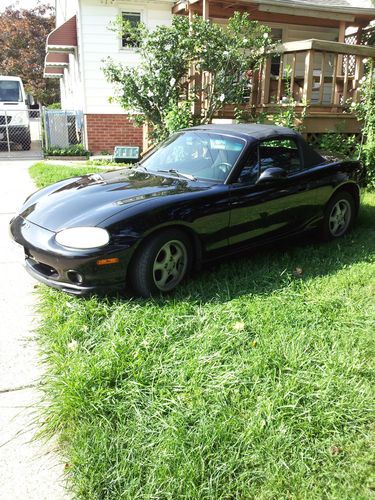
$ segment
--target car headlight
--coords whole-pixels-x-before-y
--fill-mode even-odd
[[[65,247],[80,249],[90,249],[104,246],[108,243],[110,238],[109,234],[105,229],[94,227],[77,227],[73,228],[65,229],[56,234],[55,239],[59,244]]]
[[[12,113],[12,118],[10,124],[10,125],[19,126],[27,126],[29,123],[28,112],[26,111],[24,112],[20,112],[13,114]]]

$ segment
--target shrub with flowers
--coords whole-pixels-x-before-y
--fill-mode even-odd
[[[307,105],[305,102],[299,103],[294,99],[293,92],[291,85],[291,77],[292,69],[290,65],[286,65],[284,70],[285,86],[283,96],[279,106],[275,110],[272,117],[272,122],[277,125],[294,129],[300,132],[303,130],[303,124],[307,111]],[[299,113],[296,111],[299,106],[301,109]]]
[[[363,137],[363,142],[360,151],[360,157],[366,169],[366,180],[368,187],[375,189],[375,70],[373,61],[374,60],[365,61],[366,66],[365,71],[365,75],[360,82],[360,88],[361,98],[359,103],[352,103],[352,108],[356,113],[359,119],[363,121],[363,127],[362,131]]]
[[[174,16],[170,26],[159,26],[152,32],[142,24],[134,27],[120,17],[112,27],[121,37],[130,33],[131,41],[136,41],[140,62],[136,67],[119,64],[111,59],[107,60],[104,70],[107,80],[115,85],[116,98],[125,110],[132,113],[133,121],[139,124],[148,123],[151,127],[155,141],[161,140],[172,132],[195,123],[209,123],[217,111],[227,103],[238,104],[242,102],[245,90],[251,85],[251,72],[258,68],[268,52],[274,48],[269,28],[249,19],[247,14],[235,13],[225,28],[195,15],[190,23],[186,16]],[[193,105],[200,94],[203,105],[198,113],[192,114]],[[195,85],[188,85],[189,78],[192,79],[192,67],[195,74]],[[209,78],[198,78],[205,73]]]

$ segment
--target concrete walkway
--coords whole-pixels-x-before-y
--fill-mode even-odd
[[[8,222],[29,193],[35,190],[27,171],[33,161],[0,161],[0,315],[0,496],[0,500],[61,500],[69,498],[64,491],[64,468],[51,443],[47,445],[33,440],[36,429],[34,424],[36,405],[40,397],[37,386],[42,370],[38,363],[38,356],[33,334],[36,322],[34,309],[36,298],[33,294],[35,282],[23,268],[23,249],[12,242],[8,234]]]

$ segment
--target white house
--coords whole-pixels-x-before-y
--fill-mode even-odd
[[[127,46],[126,41],[121,40],[116,33],[107,29],[117,16],[122,14],[135,21],[141,21],[152,29],[158,25],[171,23],[173,0],[138,2],[134,1],[92,0],[57,0],[56,5],[56,28],[47,38],[47,53],[45,67],[45,77],[60,77],[61,101],[62,109],[83,111],[85,118],[86,143],[89,150],[98,153],[104,151],[112,152],[115,145],[142,145],[142,129],[133,126],[118,103],[109,101],[110,96],[115,95],[112,86],[106,81],[102,69],[104,65],[103,61],[110,56],[117,61],[132,65],[137,63],[138,57],[135,48]]]
[[[115,91],[106,80],[102,69],[106,58],[110,57],[117,61],[130,65],[137,65],[138,57],[136,49],[108,28],[118,15],[123,15],[132,22],[142,21],[151,29],[161,24],[170,24],[173,15],[187,15],[197,13],[218,23],[225,23],[235,10],[246,12],[253,18],[271,26],[274,37],[289,46],[284,61],[295,66],[294,76],[296,89],[306,93],[310,102],[317,106],[307,124],[315,122],[310,132],[315,132],[337,122],[337,109],[345,119],[349,116],[338,109],[345,98],[355,94],[362,66],[362,52],[354,52],[344,65],[347,44],[331,49],[331,43],[360,44],[362,31],[375,17],[375,9],[370,0],[150,0],[137,1],[125,0],[56,0],[56,29],[48,35],[45,69],[45,77],[60,78],[62,108],[82,111],[85,117],[86,145],[93,152],[112,151],[115,145],[142,145],[142,129],[133,126],[119,104],[108,101]],[[267,105],[264,96],[274,99],[283,87],[278,83],[282,78],[280,60],[273,58],[264,74],[258,100],[262,106]],[[321,43],[318,50],[296,49],[294,44],[302,41]],[[307,71],[306,55],[309,51],[311,70]],[[348,27],[356,34],[348,38]],[[358,126],[358,121],[353,117],[352,126]],[[351,69],[351,61],[359,62]]]

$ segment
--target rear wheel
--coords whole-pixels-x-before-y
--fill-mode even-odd
[[[170,229],[157,234],[142,245],[131,264],[129,271],[130,282],[135,292],[142,297],[149,297],[158,293],[162,293],[169,292],[176,288],[190,270],[192,253],[192,246],[189,237],[181,230]]]
[[[321,232],[322,238],[328,241],[343,236],[352,229],[354,223],[356,212],[355,202],[352,195],[345,191],[342,191],[333,196],[326,208],[324,218],[322,223]]]

